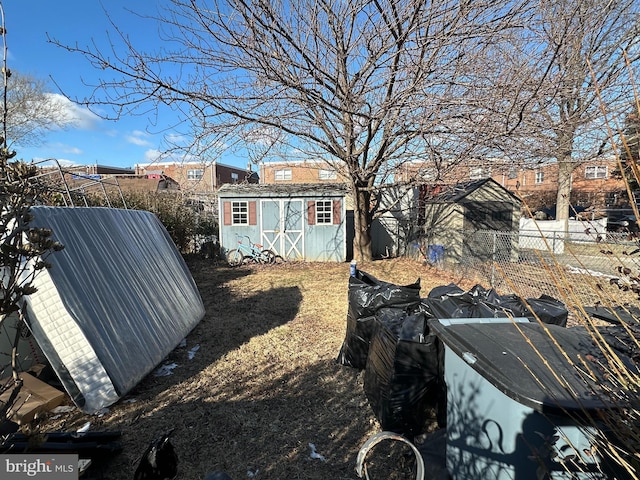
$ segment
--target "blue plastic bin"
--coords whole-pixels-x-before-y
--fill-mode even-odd
[[[428,259],[430,263],[441,263],[444,259],[444,252],[445,250],[443,245],[433,244],[435,245],[428,245]]]

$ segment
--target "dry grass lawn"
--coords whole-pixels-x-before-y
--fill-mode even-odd
[[[172,375],[147,377],[121,401],[102,415],[85,415],[76,410],[57,418],[43,417],[37,427],[42,431],[72,431],[89,421],[92,431],[122,431],[123,452],[108,459],[92,477],[114,480],[131,479],[138,459],[148,443],[164,431],[174,428],[173,443],[180,461],[178,478],[198,480],[211,470],[225,470],[236,480],[248,478],[281,480],[306,479],[328,480],[357,479],[354,469],[358,449],[379,427],[364,395],[361,373],[335,362],[345,335],[347,306],[348,264],[289,263],[272,266],[245,266],[234,269],[199,258],[187,260],[206,306],[206,316],[186,339],[187,345],[172,352],[165,363],[177,363]],[[454,282],[464,288],[473,286],[469,282],[409,259],[390,259],[359,265],[360,269],[382,280],[403,285],[421,278],[423,297],[434,287]],[[312,443],[325,461],[310,457]],[[408,473],[398,472],[394,478],[411,478]],[[198,346],[192,360],[188,352]]]

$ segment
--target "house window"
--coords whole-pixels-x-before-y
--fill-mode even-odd
[[[231,183],[233,184],[237,184],[239,179],[239,175],[236,173],[231,173]]]
[[[332,224],[333,222],[332,214],[333,208],[333,204],[331,200],[327,201],[316,201],[316,224]]]
[[[606,179],[608,176],[608,170],[607,166],[586,166],[585,169],[585,179]]]
[[[244,201],[233,201],[232,204],[232,225],[248,225],[248,202]]]
[[[204,169],[190,169],[188,170],[187,171],[187,180],[198,180],[202,179],[204,173]]]
[[[469,176],[470,180],[479,180],[483,179],[488,178],[491,176],[491,169],[487,167],[474,167],[469,170]]]
[[[540,184],[544,182],[544,173],[543,171],[539,171],[535,173],[535,182],[536,184]]]
[[[278,181],[288,181],[292,180],[292,173],[291,169],[282,169],[280,170],[276,170],[275,173],[275,180]]]
[[[437,178],[437,169],[433,167],[430,167],[422,169],[418,172],[418,175],[419,179],[427,181],[434,180]]]
[[[321,169],[319,171],[319,179],[322,180],[333,180],[337,179],[337,173],[335,170]]]

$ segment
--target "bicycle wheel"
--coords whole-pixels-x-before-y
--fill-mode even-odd
[[[273,251],[271,250],[263,250],[261,253],[261,257],[265,259],[264,263],[269,264],[280,263],[284,263],[284,258]]]
[[[260,257],[261,263],[270,264],[274,263],[276,255],[273,251],[269,250],[262,250]]]
[[[227,254],[227,261],[229,265],[229,266],[234,267],[239,266],[244,263],[245,259],[244,256],[241,251],[237,249],[232,249],[234,250],[230,250]]]

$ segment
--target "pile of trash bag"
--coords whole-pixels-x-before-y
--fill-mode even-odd
[[[420,297],[420,278],[412,284],[401,286],[380,280],[365,272],[356,269],[355,275],[349,278],[347,324],[346,334],[337,359],[339,364],[364,371],[364,388],[367,399],[383,430],[411,437],[425,433],[434,416],[440,428],[446,425],[446,388],[444,383],[443,366],[444,347],[434,334],[429,331],[429,319],[519,317],[566,327],[569,312],[563,303],[549,296],[523,299],[515,295],[499,295],[494,289],[486,289],[478,285],[466,292],[453,283],[432,289],[424,299]]]
[[[479,285],[475,286],[467,292],[454,284],[433,288],[422,302],[434,318],[446,319],[455,318],[474,318],[525,317],[534,322],[539,320],[543,323],[566,327],[568,318],[568,310],[564,304],[556,299],[547,295],[542,295],[538,298],[531,298],[523,299],[514,294],[499,295],[494,289],[486,289]]]
[[[425,432],[434,414],[445,415],[444,404],[437,404],[447,398],[440,372],[437,338],[428,332],[428,320],[431,316],[419,306],[410,311],[386,307],[381,309],[376,313],[377,327],[371,342],[364,375],[364,390],[370,405],[384,430],[415,436]],[[444,422],[445,418],[439,418],[438,424]]]
[[[348,304],[346,336],[338,356],[338,363],[361,370],[365,368],[371,339],[376,329],[376,312],[383,307],[389,307],[402,310],[417,307],[420,303],[420,279],[413,284],[401,286],[379,280],[363,271],[356,270],[355,275],[349,277],[348,292]]]

